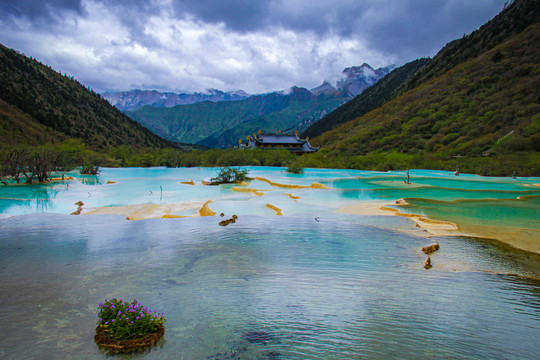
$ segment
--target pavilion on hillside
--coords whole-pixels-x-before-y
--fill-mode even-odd
[[[298,135],[298,130],[295,134],[269,133],[262,134],[260,130],[258,134],[253,134],[253,137],[247,136],[245,144],[239,139],[239,148],[248,149],[253,149],[257,148],[262,149],[275,149],[284,148],[295,154],[313,153],[319,150],[320,147],[312,147],[309,142],[309,138],[301,139]]]

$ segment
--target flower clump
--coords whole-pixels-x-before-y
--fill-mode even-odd
[[[128,340],[144,336],[155,333],[166,321],[164,314],[153,311],[135,300],[131,303],[114,298],[98,304],[99,308],[97,325],[112,338],[118,340]]]

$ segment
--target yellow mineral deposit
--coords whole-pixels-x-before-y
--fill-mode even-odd
[[[169,214],[166,214],[161,217],[163,219],[183,218],[184,218],[193,217],[191,216],[185,216]]]
[[[289,193],[283,193],[283,195],[289,196],[291,199],[296,200],[300,198],[299,196],[296,196]]]
[[[258,196],[262,196],[264,195],[264,191],[267,191],[265,190],[261,190],[250,188],[237,187],[233,187],[232,189],[233,191],[242,192],[249,192],[254,194]]]
[[[110,180],[105,183],[107,184],[114,184],[117,182],[113,181]]]
[[[306,188],[321,189],[330,189],[330,188],[322,184],[318,183],[313,183],[309,186],[301,185],[287,184],[283,184],[277,183],[265,178],[259,177],[255,177],[255,179],[261,181],[266,182],[271,185],[274,186],[283,188],[294,189],[302,189]]]
[[[68,176],[62,175],[62,177],[58,177],[52,178],[48,181],[58,181],[69,180],[73,180],[75,179],[71,176]]]
[[[209,207],[209,204],[212,203],[212,200],[208,200],[201,208],[198,213],[199,213],[200,216],[212,216],[216,215],[216,212],[212,211]]]
[[[271,204],[266,204],[266,208],[267,207],[273,210],[274,210],[277,216],[281,216],[282,214],[282,210],[279,208]]]
[[[192,180],[188,181],[181,182],[181,184],[191,185],[195,185],[194,181],[191,179]]]

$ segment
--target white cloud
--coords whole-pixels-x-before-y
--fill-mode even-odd
[[[180,91],[199,91],[209,88],[224,90],[242,90],[255,93],[286,89],[293,85],[313,87],[333,78],[345,68],[366,62],[375,67],[405,62],[421,56],[431,55],[449,39],[437,40],[437,22],[444,31],[456,26],[460,13],[467,6],[460,0],[450,0],[442,4],[426,0],[419,0],[423,7],[417,7],[409,0],[387,0],[383,3],[374,0],[329,2],[315,0],[309,3],[299,0],[273,0],[264,6],[252,5],[241,7],[245,0],[234,0],[239,8],[225,11],[222,3],[214,9],[178,0],[133,1],[127,4],[120,1],[84,0],[77,5],[74,0],[68,9],[55,11],[49,6],[42,7],[51,11],[40,20],[34,12],[31,16],[0,15],[0,25],[3,29],[0,42],[36,58],[58,70],[69,74],[98,91],[126,90],[135,88]],[[424,17],[428,12],[433,18],[425,18],[425,26],[419,26],[418,20]],[[245,22],[237,20],[239,15],[252,17]],[[475,5],[477,10],[485,6]]]

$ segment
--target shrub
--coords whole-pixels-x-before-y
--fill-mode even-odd
[[[247,176],[249,170],[238,168],[226,167],[222,167],[218,173],[217,177],[212,178],[210,184],[215,185],[227,183],[238,183],[244,181],[248,181],[253,180]]]
[[[298,163],[294,162],[293,163],[289,163],[287,168],[286,170],[288,173],[301,174],[305,171],[304,170]]]
[[[149,309],[145,306],[135,300],[131,303],[115,299],[105,301],[105,303],[99,303],[99,318],[97,322],[98,326],[102,328],[112,338],[118,340],[129,340],[158,332],[158,327],[162,326],[166,321],[163,313],[158,313]]]

